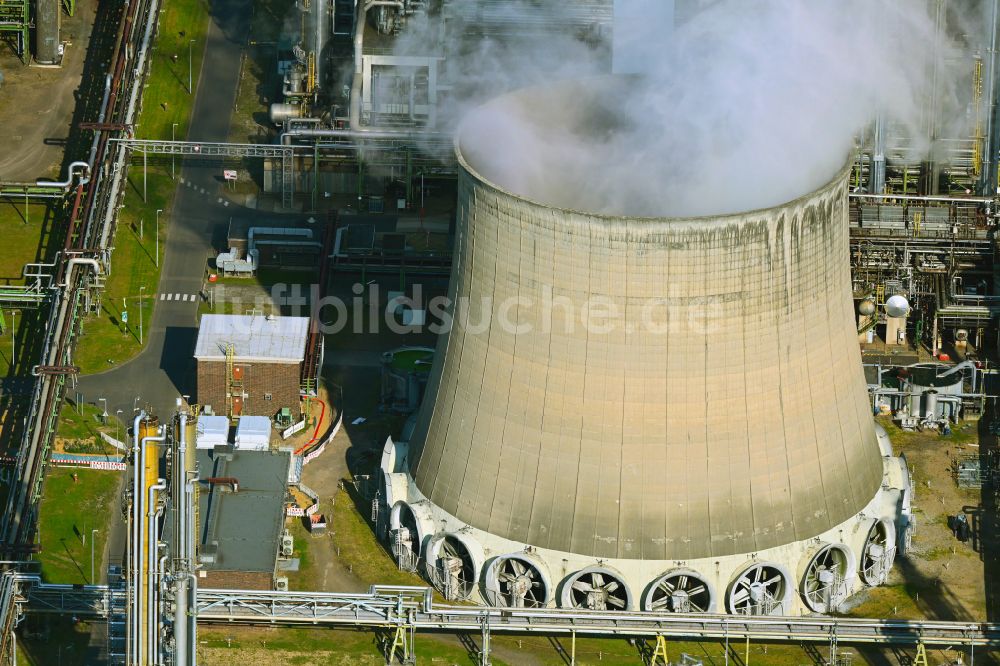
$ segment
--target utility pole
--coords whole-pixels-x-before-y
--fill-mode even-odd
[[[155,237],[155,264],[158,268],[159,250],[159,215],[163,212],[161,208],[156,210]]]
[[[189,43],[189,79],[188,90],[189,94],[193,94],[193,80],[192,71],[193,73],[192,64],[192,46],[195,40],[190,38]]]
[[[15,365],[16,353],[15,324],[16,320],[17,310],[13,310],[11,313],[11,336],[12,344],[11,367],[12,371]]]
[[[94,549],[95,535],[99,530],[95,528],[91,530],[91,573],[90,580],[92,586],[96,584],[94,577]]]
[[[175,177],[175,154],[171,151],[171,175],[172,181]],[[176,141],[176,129],[179,123],[172,123],[172,136],[171,141],[174,142]],[[173,152],[173,146],[172,149]]]
[[[142,318],[143,302],[142,300],[143,296],[143,291],[145,288],[145,284],[139,287],[140,294],[139,295],[138,309],[139,311],[139,342],[141,347],[143,343],[143,316]]]

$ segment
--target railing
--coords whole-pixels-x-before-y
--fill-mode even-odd
[[[324,624],[365,627],[401,624],[423,630],[479,631],[486,623],[493,632],[522,632],[547,634],[658,635],[685,637],[827,642],[835,635],[839,641],[875,643],[958,645],[1000,645],[1000,625],[978,623],[813,617],[753,616],[590,611],[559,609],[527,609],[438,605],[433,602],[429,588],[374,588],[367,594],[199,590],[199,622],[229,622],[253,624]]]

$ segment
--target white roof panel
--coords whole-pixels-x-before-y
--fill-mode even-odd
[[[234,348],[234,359],[241,361],[274,362],[297,362],[303,360],[308,335],[309,317],[268,317],[257,315],[215,315],[207,314],[202,316],[194,356],[200,360],[225,360],[227,345],[232,344]]]
[[[224,445],[228,443],[229,423],[228,417],[223,416],[203,415],[198,417],[196,428],[196,448],[213,448],[218,445]]]
[[[271,432],[271,423],[269,418],[265,416],[244,416],[239,419],[235,439],[236,449],[244,449],[263,450],[269,447]]]

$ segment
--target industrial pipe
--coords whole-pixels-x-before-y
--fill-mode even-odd
[[[186,480],[187,472],[186,468],[187,434],[187,413],[182,411],[179,414],[179,430],[177,456],[174,473],[179,481],[178,485],[179,497],[174,500],[179,501],[181,509],[177,514],[179,533],[179,559],[187,558],[187,540],[189,539],[187,521],[187,487]],[[180,399],[178,399],[178,409],[180,409]]]
[[[90,166],[87,162],[81,161],[74,161],[69,166],[67,172],[67,179],[64,181],[48,181],[36,180],[36,186],[43,187],[59,187],[65,189],[72,185],[75,170],[82,170],[83,174],[80,178],[79,185],[89,184],[91,175]]]
[[[955,197],[940,195],[908,195],[886,194],[879,194],[856,192],[849,192],[849,198],[857,198],[883,200],[924,201],[959,203],[978,203],[989,204],[993,202],[993,199],[989,197]]]
[[[156,508],[156,492],[167,489],[165,479],[159,477],[156,483],[147,488],[147,520],[146,545],[147,549],[146,564],[146,641],[146,658],[148,664],[156,664],[156,599],[153,593],[156,580],[156,523],[160,510]]]
[[[138,623],[138,614],[135,578],[137,568],[136,563],[137,545],[139,541],[138,532],[139,522],[135,517],[141,503],[140,498],[140,461],[142,444],[139,437],[141,420],[145,418],[147,413],[141,409],[134,420],[133,429],[133,471],[131,524],[130,529],[131,538],[129,546],[129,577],[132,582],[132,612],[129,617],[129,631],[131,635],[129,657],[132,664],[137,662],[138,643],[136,630]]]
[[[157,587],[159,596],[156,611],[157,620],[156,624],[157,640],[159,639],[160,633],[160,619],[164,614],[165,604],[164,600],[165,592],[164,578],[166,573],[166,562],[169,558],[169,554],[165,552],[157,561]],[[155,663],[159,666],[163,664],[162,652],[157,655],[157,660]],[[161,542],[157,545],[166,551],[166,544]]]
[[[134,475],[133,496],[133,524],[132,529],[133,539],[130,557],[133,568],[130,576],[133,581],[133,604],[134,611],[132,619],[133,631],[133,654],[136,659],[135,663],[139,664],[139,638],[141,630],[139,609],[138,602],[141,585],[141,567],[144,544],[141,538],[141,528],[143,516],[142,509],[142,486],[140,479],[145,475],[147,445],[152,442],[162,442],[166,439],[162,434],[158,435],[139,438],[139,422],[147,415],[142,409],[134,422],[134,432],[133,441],[139,440],[138,451],[138,465],[136,465],[136,455],[133,456]]]
[[[89,258],[73,257],[68,263],[68,267],[65,282],[58,286],[66,286],[71,283],[73,271],[76,266],[83,265],[88,265],[92,267],[96,276],[101,276],[101,268],[99,262],[95,259]]]
[[[956,365],[947,371],[936,376],[941,377],[946,377],[965,368],[971,369],[971,377],[972,392],[976,394],[976,371],[977,369],[975,365],[972,361],[964,361]]]
[[[997,76],[997,42],[998,20],[1000,20],[1000,0],[993,0],[990,52],[990,62],[989,77],[987,89],[986,128],[984,135],[984,143],[982,171],[980,175],[983,193],[987,194],[995,180],[991,174],[996,168],[996,161],[993,155],[996,149],[994,136],[995,128],[994,116],[996,109],[995,87]],[[997,192],[1000,195],[1000,187]]]
[[[182,613],[186,614],[179,623],[175,621],[174,631],[175,645],[174,666],[196,666],[197,661],[195,649],[196,645],[196,630],[198,603],[197,598],[197,577],[193,571],[187,571],[175,576],[177,584],[175,599],[175,618],[178,617],[177,609],[182,609]],[[187,586],[180,583],[186,579],[190,579],[191,598],[190,603],[190,612],[188,612],[188,605]]]

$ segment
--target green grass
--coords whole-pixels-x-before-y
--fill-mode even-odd
[[[123,432],[125,427],[114,414],[109,414],[104,424],[102,421],[103,407],[99,404],[85,403],[78,408],[70,400],[66,400],[61,410],[57,427],[56,436],[65,438],[80,439],[99,436],[99,432],[105,432],[114,437],[117,425],[119,437]]]
[[[42,229],[43,222],[46,218],[50,204],[30,204],[26,207],[23,201],[1,199],[0,204],[0,232],[3,238],[3,252],[0,252],[0,284],[9,285],[23,285],[22,270],[25,264],[37,261],[41,255]]]
[[[378,635],[373,631],[351,631],[316,628],[249,628],[211,626],[199,628],[200,662],[205,665],[239,663],[254,654],[261,666],[277,664],[281,658],[286,664],[377,665],[385,663]],[[569,637],[515,636],[494,634],[491,639],[493,650],[491,662],[495,664],[539,663],[548,666],[566,666],[573,646]],[[639,644],[633,644],[623,638],[581,638],[576,639],[576,664],[602,666],[632,666],[642,663]],[[480,635],[471,635],[474,652],[464,650],[453,637],[418,632],[413,640],[417,663],[470,666],[479,662],[474,651],[480,644]],[[797,666],[814,662],[803,647],[792,645],[750,643],[748,664],[766,664],[776,666]],[[720,666],[725,663],[723,642],[690,642],[667,640],[667,653],[674,663],[680,663],[682,652],[702,660],[706,666]],[[747,648],[745,643],[733,641],[730,645],[730,664],[743,664]],[[850,646],[840,646],[840,653],[853,653],[856,663],[869,663],[859,658],[858,650]],[[816,651],[821,658],[827,656],[828,646],[816,644]],[[651,636],[643,641],[646,652],[652,649],[655,639]]]
[[[310,554],[310,546],[314,538],[304,526],[301,519],[292,519],[290,528],[288,528],[294,539],[294,546],[293,557],[299,558],[299,570],[295,572],[288,572],[289,585],[291,590],[307,590],[315,588],[314,581],[318,579],[320,574]]]
[[[101,560],[111,521],[119,519],[118,490],[121,472],[91,470],[84,468],[50,467],[46,474],[39,512],[41,551],[38,558],[42,566],[42,576],[49,583],[90,583],[91,529],[98,529],[93,547],[95,556],[95,576],[99,581],[101,572]],[[72,480],[74,472],[79,480]]]
[[[390,555],[377,540],[371,527],[358,511],[350,495],[344,490],[340,490],[336,496],[328,529],[332,530],[335,545],[339,550],[341,563],[363,582],[391,585],[415,585],[426,586],[427,582],[415,574],[399,570]]]
[[[171,164],[150,165],[147,172],[145,201],[143,197],[143,170],[141,156],[135,156],[130,167],[123,208],[119,215],[111,262],[111,275],[106,284],[101,313],[85,320],[84,333],[78,344],[75,358],[83,373],[93,373],[108,369],[135,356],[142,349],[139,340],[139,306],[141,293],[143,306],[142,318],[147,325],[152,317],[160,271],[156,264],[156,210],[161,209],[159,229],[161,266],[177,182],[171,179]],[[136,134],[138,138],[171,139],[174,123],[177,140],[186,137],[194,97],[187,92],[188,60],[188,41],[194,38],[192,70],[197,87],[208,23],[208,4],[203,0],[171,0],[160,17],[159,28]],[[129,312],[128,331],[122,332],[121,315],[123,308]]]

